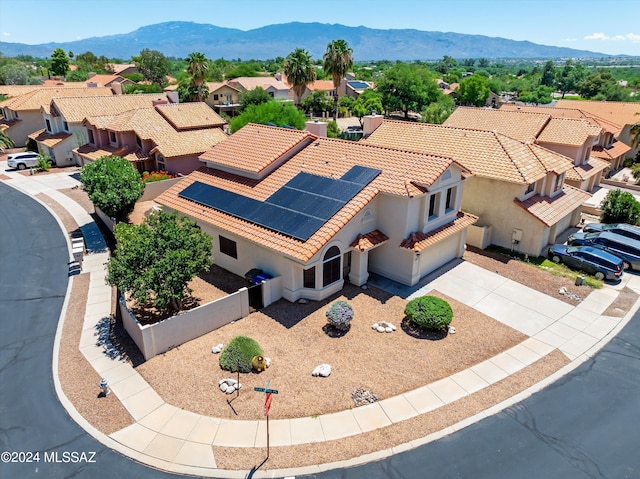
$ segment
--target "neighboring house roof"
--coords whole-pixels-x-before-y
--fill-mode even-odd
[[[185,103],[158,105],[157,110],[172,126],[178,130],[197,129],[203,128],[222,127],[227,122],[204,102],[188,102]]]
[[[109,63],[108,66],[113,72],[114,74],[118,75],[125,71],[129,69],[136,69],[137,67],[135,63],[127,64],[121,64]]]
[[[576,108],[621,125],[634,124],[638,122],[640,117],[640,103],[636,102],[592,101],[594,100],[559,100],[554,107],[561,108]]]
[[[125,85],[134,84],[134,82],[126,78],[119,75],[113,74],[96,74],[88,78],[87,83],[95,83],[99,85],[106,86],[110,86],[113,82],[118,82]]]
[[[548,227],[555,224],[563,218],[570,212],[574,210],[591,197],[589,193],[566,184],[562,187],[562,192],[552,197],[537,194],[523,201],[514,198],[514,202]]]
[[[458,107],[443,124],[446,126],[479,129],[491,131],[496,131],[510,137],[524,142],[534,140],[544,128],[550,118],[549,114],[517,112],[491,108]]]
[[[571,108],[567,107],[563,108],[543,106],[528,106],[518,105],[511,103],[505,103],[500,106],[500,111],[516,111],[534,113],[540,113],[548,115],[554,118],[565,118],[584,119],[588,121],[592,124],[601,126],[606,131],[615,135],[619,134],[622,129],[622,125],[613,122],[578,108]]]
[[[386,120],[363,142],[384,146],[401,147],[416,151],[436,153],[452,157],[478,176],[521,184],[530,184],[546,176],[547,172],[552,171],[559,174],[564,173],[572,167],[572,161],[564,156],[532,143],[524,143],[496,132],[466,128],[458,128],[432,124]]]
[[[406,196],[420,194],[440,177],[444,171],[456,162],[450,158],[336,139],[318,138],[264,178],[259,180],[237,175],[216,169],[204,168],[194,172],[159,196],[156,201],[201,221],[213,224],[224,230],[287,256],[304,262],[308,261],[380,192]],[[295,238],[181,197],[180,193],[196,181],[257,200],[264,201],[301,172],[332,178],[340,178],[355,165],[382,170],[380,174],[372,180],[305,241]],[[266,145],[273,144],[278,134],[275,130],[260,130],[261,141]],[[244,142],[237,132],[213,150],[224,147],[226,142]]]
[[[101,97],[113,97],[115,93],[109,88],[41,88],[0,102],[0,108],[8,108],[15,111],[38,110],[44,106],[48,107],[51,101],[55,98],[77,97],[78,98]]]
[[[214,93],[220,89],[224,87],[230,88],[238,92],[242,91],[241,90],[235,86],[234,86],[228,83],[230,82],[225,81],[223,82],[206,82],[206,84],[209,90],[210,94]]]
[[[144,162],[150,159],[149,156],[137,149],[130,151],[129,147],[117,147],[105,146],[98,148],[90,144],[85,144],[73,150],[77,153],[93,161],[105,156],[112,156],[117,155],[133,163],[138,162]]]
[[[194,112],[194,118],[201,109],[199,103],[177,105],[158,105],[154,107],[140,108],[124,112],[118,115],[110,115],[106,118],[99,118],[88,117],[85,122],[103,129],[120,132],[133,131],[141,138],[145,140],[151,140],[156,146],[150,152],[157,151],[167,158],[188,155],[199,155],[224,139],[228,136],[218,127],[219,122],[212,120],[209,125],[183,130],[177,129],[169,119],[178,110],[170,110],[170,114],[166,115],[170,108],[181,107],[182,112],[176,116],[181,116],[191,110]],[[198,121],[201,125],[204,121],[202,116]],[[131,144],[132,150],[137,147]],[[211,109],[207,107],[208,111],[213,113]]]
[[[69,122],[82,122],[86,117],[110,115],[113,115],[137,108],[144,108],[152,106],[154,102],[161,101],[167,101],[165,94],[136,94],[134,95],[122,95],[106,97],[83,97],[55,98],[52,102],[51,107],[55,107],[55,111],[51,109],[52,114],[58,114],[63,117]]]
[[[574,166],[573,168],[567,171],[566,178],[575,181],[583,181],[597,174],[610,166],[609,162],[598,158],[589,158],[589,160],[584,164],[578,166]]]
[[[431,231],[424,233],[420,231],[412,233],[399,246],[411,250],[415,252],[419,252],[440,241],[463,230],[469,226],[477,222],[478,217],[474,215],[460,211],[455,220]]]
[[[552,118],[537,138],[537,142],[543,142],[561,145],[582,146],[591,137],[598,137],[602,129],[600,126],[592,125],[581,119]]]
[[[381,231],[377,229],[365,234],[358,234],[357,238],[349,246],[363,252],[367,251],[388,241],[390,239]]]
[[[32,139],[49,147],[54,147],[61,142],[68,138],[72,136],[70,133],[60,132],[55,134],[51,134],[46,131],[46,129],[43,129],[28,135],[28,137]]]
[[[314,82],[307,85],[307,88],[312,91],[318,90],[325,91],[331,91],[336,89],[334,85],[332,80],[315,80]]]
[[[598,145],[592,148],[591,156],[608,160],[614,160],[631,151],[630,147],[624,143],[620,141],[614,141],[609,148]]]
[[[239,77],[227,81],[227,84],[236,88],[239,88],[245,91],[252,90],[257,87],[261,87],[266,90],[270,88],[277,90],[287,91],[290,89],[288,85],[283,82],[278,80],[273,77]]]
[[[230,169],[237,170],[240,175],[242,170],[259,176],[259,175],[295,148],[301,146],[304,142],[311,143],[316,137],[307,131],[303,131],[255,124],[248,124],[233,134],[228,141],[217,145],[199,157],[202,159]]]

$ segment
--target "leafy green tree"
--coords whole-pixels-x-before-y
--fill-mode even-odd
[[[296,104],[299,104],[307,85],[314,82],[316,78],[316,70],[310,55],[305,49],[298,48],[287,56],[283,63],[283,72],[287,78],[287,82],[292,86],[296,99]]]
[[[152,301],[158,309],[180,311],[183,307],[183,301],[191,291],[188,287],[189,281],[203,270],[207,270],[213,263],[211,255],[212,243],[211,237],[202,231],[193,220],[176,212],[168,213],[161,211],[149,215],[141,225],[119,224],[115,227],[116,249],[107,266],[108,272],[107,279],[108,283],[127,293],[140,304],[146,304]]]
[[[459,103],[463,105],[472,105],[477,107],[484,106],[486,101],[489,97],[491,92],[489,88],[487,78],[476,74],[463,78],[456,92]]]
[[[65,51],[60,48],[56,48],[51,56],[51,62],[50,71],[55,75],[60,76],[64,76],[69,69],[69,59]]]
[[[338,89],[347,72],[353,67],[353,51],[345,40],[340,39],[330,42],[323,56],[323,67],[326,74],[331,75],[335,91],[334,98],[333,114],[334,120],[337,118],[338,102]]]
[[[233,133],[249,123],[266,124],[270,123],[279,126],[287,125],[300,130],[304,130],[306,118],[303,113],[294,106],[288,103],[280,102],[276,100],[271,101],[257,105],[250,105],[239,115],[235,117],[230,121],[229,125],[231,133]]]
[[[302,100],[301,105],[305,111],[311,112],[317,115],[322,115],[323,113],[332,111],[334,106],[334,102],[331,98],[327,96],[325,92],[320,90],[315,90],[311,94]]]
[[[139,173],[128,160],[118,156],[104,156],[82,167],[80,174],[81,181],[92,202],[106,214],[117,221],[127,221],[129,214],[133,211],[136,201],[142,196],[144,189],[144,184]]]
[[[421,121],[426,123],[437,124],[441,124],[452,114],[455,109],[455,100],[449,95],[442,95],[437,101],[427,106],[426,109],[421,112]]]
[[[602,212],[600,219],[602,223],[627,223],[636,225],[640,219],[640,204],[631,193],[620,189],[615,189],[609,191],[600,205]]]
[[[138,56],[134,56],[133,59],[139,71],[147,81],[164,87],[166,83],[166,77],[171,71],[169,60],[160,52],[156,50],[143,49]]]
[[[555,79],[555,67],[552,60],[548,60],[545,64],[540,81],[540,85],[551,87],[554,85]]]
[[[7,136],[5,131],[4,129],[0,129],[0,152],[4,152],[7,149],[13,148],[15,145],[12,139]]]
[[[357,117],[362,128],[364,125],[362,117],[376,113],[380,114],[383,112],[382,97],[380,93],[372,89],[365,89],[358,97],[353,104],[351,108],[353,115]]]
[[[638,121],[630,126],[630,134],[632,135],[631,142],[631,147],[634,148],[640,145],[640,121]],[[640,113],[636,113],[636,115],[639,115]]]
[[[38,156],[36,167],[35,167],[37,171],[42,172],[49,171],[52,165],[52,161],[50,156],[43,153],[40,153]]]
[[[0,84],[11,85],[23,85],[40,83],[41,80],[32,77],[30,68],[23,64],[7,64],[0,67]]]
[[[272,99],[271,95],[265,90],[261,87],[257,87],[252,90],[248,90],[239,94],[239,105],[240,103],[239,111],[241,112],[245,110],[249,105],[257,105],[271,101]]]
[[[152,93],[162,93],[163,90],[162,87],[156,84],[132,84],[128,85],[123,85],[123,94],[129,94]],[[185,98],[184,101],[188,101]]]
[[[205,77],[208,71],[209,63],[204,54],[197,52],[188,54],[188,71],[191,76],[191,82],[195,95],[192,101],[203,102],[209,94],[205,81]]]
[[[402,111],[407,119],[409,111],[420,112],[428,105],[437,100],[442,93],[427,69],[421,66],[398,63],[386,71],[384,76],[377,84],[376,90],[382,94],[382,105],[386,111]]]
[[[442,74],[446,73],[458,66],[457,61],[450,56],[445,55],[441,61],[435,66],[435,70]]]
[[[478,66],[482,68],[486,68],[489,67],[490,63],[488,59],[486,58],[480,58],[478,62]]]
[[[572,59],[567,59],[562,69],[556,72],[556,86],[561,93],[563,99],[567,92],[575,90],[579,81],[582,81],[578,77],[580,70],[574,63]]]
[[[623,101],[627,99],[628,94],[608,70],[601,69],[588,75],[583,81],[578,84],[577,91],[583,97],[597,100],[618,101]]]
[[[327,137],[330,138],[339,138],[340,136],[340,129],[336,121],[332,120],[328,122],[327,129]]]

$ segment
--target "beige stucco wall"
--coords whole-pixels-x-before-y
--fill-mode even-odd
[[[222,86],[222,87],[210,93],[205,101],[209,106],[220,105],[225,105],[227,101],[227,95],[230,95],[231,97],[230,103],[238,103],[238,91],[227,86]],[[214,95],[218,94],[218,99],[214,101]]]
[[[16,147],[25,147],[28,135],[44,128],[45,128],[44,120],[40,110],[28,110],[26,111],[19,111],[19,121],[8,129],[6,131],[7,136],[13,141]]]

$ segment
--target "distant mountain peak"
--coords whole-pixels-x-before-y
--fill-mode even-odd
[[[284,57],[297,48],[304,48],[315,58],[321,58],[328,43],[336,39],[345,39],[352,49],[355,61],[384,60],[437,60],[447,55],[457,59],[468,58],[598,58],[610,55],[561,47],[541,45],[526,41],[516,41],[502,38],[446,32],[423,31],[412,29],[374,29],[364,26],[352,27],[336,24],[294,22],[270,25],[245,31],[190,21],[170,21],[141,27],[130,33],[96,37],[70,42],[34,45],[0,42],[0,50],[4,55],[13,56],[21,54],[47,58],[57,46],[67,51],[88,52],[113,58],[129,59],[145,48],[159,51],[167,56],[183,58],[196,51],[201,52],[210,59],[224,58],[259,59],[268,59],[280,56]]]

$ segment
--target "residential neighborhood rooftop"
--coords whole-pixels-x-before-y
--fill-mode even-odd
[[[90,98],[82,97],[74,97],[56,98],[55,103],[56,113],[52,109],[52,114],[57,113],[65,118],[67,122],[81,122],[84,118],[95,116],[113,115],[137,108],[143,108],[152,106],[156,101],[167,101],[165,94],[137,94],[135,95],[122,95],[107,97],[94,97]]]
[[[70,88],[58,87],[56,88],[40,88],[5,100],[0,103],[0,108],[8,108],[15,111],[34,110],[39,110],[45,104],[47,108],[52,99],[57,98],[66,98],[70,97],[74,98],[83,99],[89,97],[114,97],[113,91],[109,87],[86,88]]]

